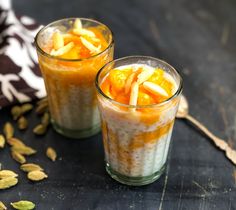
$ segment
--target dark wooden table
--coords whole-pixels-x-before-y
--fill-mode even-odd
[[[13,0],[13,5],[18,14],[24,14],[34,17],[40,24],[46,24],[54,20],[69,16],[91,17],[99,20],[110,26],[115,35],[115,57],[140,54],[158,57],[167,61],[179,70],[184,80],[184,92],[190,102],[191,114],[206,125],[217,135],[227,140],[236,149],[236,12],[236,1],[232,0],[217,1],[211,0],[202,0],[196,1],[178,0],[174,1],[166,0],[127,0],[115,1],[73,0],[69,1],[59,0]],[[130,209],[141,210],[177,210],[184,209],[189,210],[236,209],[236,169],[224,156],[223,152],[218,151],[210,141],[185,121],[177,120],[173,134],[172,143],[166,173],[157,181],[150,185],[142,187],[130,187],[119,184],[110,178],[104,170],[102,143],[100,134],[84,141],[74,141],[61,136],[50,129],[45,137],[35,137],[31,130],[39,120],[33,112],[28,116],[31,121],[30,129],[25,132],[17,131],[16,135],[38,150],[38,154],[28,160],[41,164],[49,175],[49,179],[39,183],[33,183],[27,180],[25,174],[19,170],[18,164],[10,158],[8,148],[0,152],[0,161],[3,167],[17,171],[20,176],[20,182],[16,187],[0,192],[0,200],[8,203],[22,199],[32,200],[36,203],[37,209],[50,210],[78,209],[83,210],[93,209],[100,210]],[[60,158],[54,163],[50,162],[45,156],[43,152],[47,146],[55,146]],[[2,109],[0,113],[0,124],[1,130],[4,121],[11,119],[7,109]]]

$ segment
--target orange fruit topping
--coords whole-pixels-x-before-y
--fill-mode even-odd
[[[166,75],[167,73],[160,68],[153,69],[145,69],[145,66],[137,68],[133,68],[132,66],[121,69],[112,69],[104,79],[101,84],[101,88],[104,93],[111,98],[121,103],[129,105],[130,104],[135,105],[133,104],[142,105],[147,105],[159,103],[167,99],[172,96],[174,89],[174,84],[170,81]],[[109,83],[109,89],[106,87]],[[139,92],[138,94],[131,91]],[[135,88],[131,88],[135,85]]]
[[[44,50],[48,53],[54,56],[66,59],[83,59],[88,58],[94,55],[98,54],[104,50],[105,50],[108,45],[108,44],[102,32],[102,27],[101,29],[98,25],[97,27],[93,27],[83,28],[83,26],[80,20],[81,19],[76,19],[74,23],[74,28],[73,28],[69,31],[65,33],[59,32],[57,31],[52,35],[52,46],[44,46]],[[63,49],[68,43],[73,43],[73,47],[71,47],[68,51],[68,48]]]
[[[131,69],[125,70],[112,69],[114,70],[110,71],[109,76],[110,81],[112,86],[116,92],[120,92],[120,91],[124,90],[126,82],[126,81],[128,77],[132,71]]]

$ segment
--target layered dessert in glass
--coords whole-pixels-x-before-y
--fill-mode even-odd
[[[165,168],[175,116],[178,106],[182,89],[182,81],[180,76],[176,70],[168,64],[156,58],[140,56],[132,56],[112,61],[104,66],[98,73],[96,80],[96,84],[99,109],[101,114],[104,150],[105,154],[106,168],[111,177],[122,183],[130,185],[144,185],[152,182],[159,178]]]
[[[100,130],[100,119],[97,106],[97,102],[94,84],[95,77],[99,69],[113,59],[114,46],[112,33],[107,26],[94,20],[81,18],[70,18],[57,21],[50,24],[40,30],[36,37],[36,44],[40,68],[44,79],[48,98],[50,112],[53,126],[59,133],[72,138],[81,138],[90,136],[96,133]]]

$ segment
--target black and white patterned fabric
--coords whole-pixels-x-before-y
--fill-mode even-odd
[[[10,0],[4,0],[0,2],[0,108],[11,104],[21,102],[19,103],[30,101],[36,98],[40,98],[45,97],[46,94],[43,80],[41,76],[37,62],[37,57],[35,48],[33,42],[34,42],[34,38],[40,27],[36,24],[34,20],[26,16],[16,16],[12,9]]]

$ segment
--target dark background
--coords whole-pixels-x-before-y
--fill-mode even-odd
[[[128,55],[149,55],[163,59],[178,69],[184,80],[184,93],[189,99],[191,114],[206,125],[213,132],[227,141],[236,149],[236,12],[236,0],[230,0],[219,1],[213,0],[160,0],[121,0],[117,1],[105,0],[73,0],[69,1],[61,0],[13,0],[13,7],[17,14],[30,16],[36,19],[38,23],[45,24],[66,17],[88,17],[96,19],[108,25],[115,34],[115,57],[122,57]],[[20,183],[15,187],[0,193],[0,200],[7,203],[22,199],[33,200],[36,204],[38,210],[81,209],[113,210],[117,209],[154,210],[183,210],[236,209],[236,168],[224,157],[224,153],[217,150],[211,142],[185,121],[177,120],[173,134],[172,143],[166,172],[159,180],[149,186],[141,187],[130,187],[122,185],[114,181],[106,174],[104,169],[101,136],[98,135],[85,141],[73,141],[60,136],[50,129],[45,137],[36,138],[30,129],[24,133],[17,132],[16,136],[20,137],[37,149],[40,153],[28,160],[41,164],[49,175],[49,179],[39,183],[32,183],[25,178],[25,174],[19,171],[18,166],[10,157],[7,149],[0,151],[0,159],[4,168],[12,169],[18,172],[20,176]],[[43,153],[48,145],[55,147],[60,157],[56,163],[49,162]],[[1,111],[0,127],[9,117],[8,108]],[[39,121],[33,112],[29,117],[32,123],[32,129]]]

